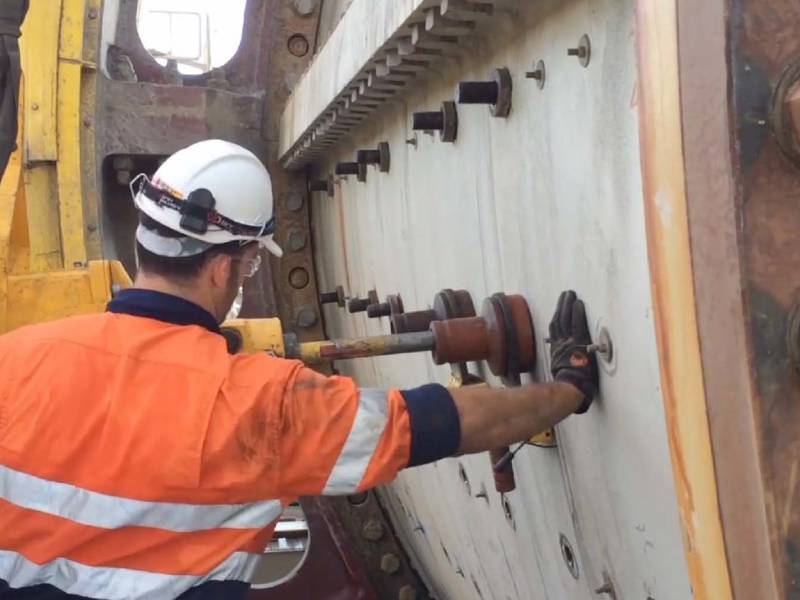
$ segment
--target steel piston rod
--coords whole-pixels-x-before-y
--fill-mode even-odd
[[[431,331],[424,331],[389,335],[337,340],[327,340],[301,343],[297,344],[286,343],[286,358],[298,359],[308,364],[312,364],[332,360],[340,360],[431,351],[435,348],[435,334]]]

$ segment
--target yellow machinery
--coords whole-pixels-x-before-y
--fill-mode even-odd
[[[96,44],[83,42],[96,32],[99,2],[78,0],[33,3],[23,28],[22,61],[24,75],[20,96],[20,123],[17,144],[0,184],[0,333],[25,325],[72,315],[102,310],[111,297],[113,289],[130,285],[130,278],[120,262],[102,260],[94,156],[94,132],[91,114],[94,101]]]

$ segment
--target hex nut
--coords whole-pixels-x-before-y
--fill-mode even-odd
[[[382,556],[380,566],[382,571],[389,574],[393,574],[399,571],[401,566],[400,560],[396,554],[392,553],[387,553]]]
[[[398,600],[417,600],[417,590],[413,586],[409,585],[405,585],[399,590],[398,595]]]
[[[286,194],[284,202],[285,208],[290,212],[299,212],[303,209],[304,203],[304,198],[302,193],[296,192],[292,192]]]
[[[309,328],[313,326],[317,323],[317,313],[313,308],[306,306],[298,309],[295,318],[296,325],[301,328]]]
[[[377,542],[384,536],[385,530],[383,525],[379,520],[372,519],[365,523],[362,529],[362,534],[364,538],[370,541]]]
[[[304,249],[307,244],[307,235],[302,231],[297,229],[293,229],[288,232],[287,241],[288,249],[293,252],[298,252]]]

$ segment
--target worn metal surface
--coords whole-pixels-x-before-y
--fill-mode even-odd
[[[766,132],[772,92],[787,69],[795,69],[800,49],[800,41],[794,33],[800,18],[800,6],[795,2],[784,0],[738,0],[730,2],[732,75],[735,116],[738,126],[732,161],[741,168],[735,180],[734,205],[738,211],[740,228],[739,247],[748,327],[750,368],[747,373],[753,378],[754,416],[766,510],[766,519],[779,598],[800,598],[800,512],[797,495],[800,454],[800,377],[788,360],[785,338],[788,312],[800,294],[797,276],[800,258],[797,251],[800,222],[796,198],[800,183],[800,173],[796,164],[783,155],[774,135]],[[746,441],[752,446],[753,433],[748,429]],[[759,546],[763,548],[763,537],[759,537]],[[764,576],[764,566],[757,575]]]
[[[728,39],[730,2],[717,0],[700,3],[682,0],[678,4],[682,109],[686,186],[698,322],[706,393],[721,512],[734,598],[780,598],[775,578],[767,519],[767,496],[759,454],[758,409],[754,404],[755,372],[751,365],[750,329],[746,312],[744,272],[746,268],[739,249],[741,230],[741,203],[734,131],[731,126],[734,112]]]
[[[316,256],[321,282],[356,289],[398,289],[409,306],[421,306],[443,285],[463,287],[479,298],[498,289],[521,291],[531,308],[535,328],[545,330],[560,290],[573,287],[586,299],[593,332],[605,325],[614,341],[615,367],[602,375],[602,397],[587,415],[568,419],[558,429],[558,448],[524,448],[514,461],[517,489],[503,498],[495,492],[487,457],[464,457],[405,472],[384,494],[398,528],[435,593],[442,598],[592,598],[608,579],[619,598],[692,599],[670,454],[659,363],[664,349],[656,339],[646,241],[637,84],[636,5],[632,0],[523,3],[514,18],[500,18],[467,56],[406,87],[402,97],[385,103],[318,160],[318,172],[383,139],[392,145],[392,172],[361,185],[349,181],[338,184],[335,199],[314,199]],[[481,80],[498,65],[507,65],[513,77],[513,109],[508,119],[494,119],[487,110],[460,106],[458,139],[453,145],[419,134],[416,145],[406,144],[413,114],[452,98],[457,81]],[[434,367],[425,355],[342,363],[340,368],[366,385],[405,386],[450,379],[448,367]],[[330,335],[355,336],[379,332],[380,323],[326,308],[326,319]],[[592,40],[591,60],[586,67],[566,52],[587,32]],[[541,59],[547,63],[547,84],[543,89],[525,76]],[[540,338],[536,377],[547,378],[547,352]],[[483,364],[476,372],[498,386]],[[474,498],[484,486],[488,498]],[[571,548],[567,562],[562,547]]]

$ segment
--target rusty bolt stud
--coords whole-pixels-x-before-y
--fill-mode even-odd
[[[360,164],[357,162],[342,162],[337,164],[335,170],[335,174],[341,176],[356,175],[358,181],[362,183],[366,182],[367,176],[366,164]]]
[[[493,116],[503,118],[508,117],[511,109],[512,89],[512,80],[510,72],[506,67],[493,70],[492,79],[487,81],[471,81],[459,82],[457,90],[457,99],[459,104],[480,104],[489,105]]]
[[[382,303],[375,303],[368,305],[367,314],[369,318],[381,318],[404,313],[404,306],[400,294],[396,294],[387,296],[386,301]]]
[[[539,89],[543,89],[545,85],[546,79],[546,72],[545,63],[540,59],[536,64],[533,71],[526,72],[526,78],[536,80]]]
[[[398,600],[416,600],[418,596],[417,591],[413,586],[409,585],[405,585],[399,590],[398,595]]]
[[[382,523],[374,518],[365,523],[362,529],[362,534],[364,538],[375,543],[384,537],[385,529]]]
[[[344,307],[346,303],[346,296],[344,288],[341,286],[337,286],[335,290],[331,292],[322,293],[320,296],[320,304],[336,304],[340,307]]]
[[[97,19],[98,15],[98,9],[93,7],[89,9],[88,14],[89,19],[92,20]]]
[[[334,197],[334,184],[333,177],[330,176],[324,179],[313,180],[309,182],[308,189],[310,193],[319,192],[323,192],[327,193],[328,197]]]
[[[438,131],[441,141],[446,142],[453,142],[457,139],[458,123],[458,115],[455,102],[451,101],[447,101],[442,104],[441,110],[437,112],[417,112],[413,114],[412,125],[412,129],[416,131]]]
[[[591,58],[591,46],[590,39],[586,33],[580,39],[578,47],[570,48],[566,51],[569,56],[577,56],[582,67],[586,67],[589,65]]]
[[[367,165],[374,165],[378,166],[380,172],[387,173],[390,171],[390,147],[388,142],[380,142],[375,150],[359,150],[357,153],[357,163]]]
[[[369,305],[369,301],[367,299],[355,298],[351,298],[347,303],[348,312],[353,314],[366,311]]]
[[[317,322],[317,314],[315,310],[307,305],[298,310],[295,316],[295,322],[298,327],[303,328],[309,328],[314,326]]]
[[[368,291],[366,298],[351,298],[348,302],[348,311],[351,313],[363,312],[367,310],[370,305],[379,304],[379,298],[376,290],[374,289]]]
[[[388,574],[392,574],[396,573],[400,570],[401,564],[400,560],[396,554],[392,553],[387,553],[382,556],[381,559],[380,567],[383,572]]]

